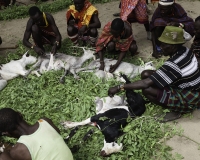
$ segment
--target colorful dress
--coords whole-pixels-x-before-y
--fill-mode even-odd
[[[192,18],[188,17],[186,12],[185,11],[179,4],[175,3],[173,5],[173,10],[171,15],[166,17],[162,17],[161,15],[161,11],[160,11],[159,7],[156,9],[152,17],[152,19],[150,23],[150,30],[152,30],[157,26],[167,26],[168,23],[172,22],[176,22],[184,24],[184,28],[186,32],[187,32],[192,36],[194,36],[194,22]]]
[[[87,25],[88,26],[92,17],[92,16],[94,13],[98,13],[97,9],[87,0],[85,0],[84,7],[81,11],[82,12],[78,12],[75,8],[75,5],[71,5],[70,4],[69,9],[66,14],[67,21],[67,23],[72,15],[74,19],[79,21],[77,22],[76,26],[77,28],[81,28],[83,25]]]
[[[111,29],[111,22],[108,22],[104,27],[101,35],[98,39],[96,45],[96,53],[100,51],[105,47],[106,47],[109,42],[111,41],[115,42],[115,49],[118,50],[122,51],[122,52],[124,51],[128,51],[130,46],[130,45],[134,39],[133,35],[132,35],[129,37],[125,39],[117,38],[116,38],[112,35],[110,31]],[[130,25],[129,22],[125,21],[124,23],[126,23]]]
[[[121,10],[120,15],[121,19],[125,21],[126,20],[131,23],[136,22],[140,22],[138,23],[144,24],[148,23],[148,18],[147,9],[146,0],[121,0]]]

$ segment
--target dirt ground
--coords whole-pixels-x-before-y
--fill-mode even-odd
[[[173,148],[173,153],[179,153],[183,156],[185,160],[199,160],[200,158],[199,146],[200,142],[199,139],[200,131],[199,127],[200,109],[193,114],[194,118],[192,120],[188,118],[183,118],[178,120],[178,124],[184,128],[184,136],[189,138],[176,137],[172,139],[167,143]],[[0,35],[2,38],[3,42],[0,47],[13,46],[17,44],[19,40],[22,40],[28,18],[23,18],[25,19],[20,19],[8,21],[0,21]],[[147,40],[147,36],[143,25],[136,23],[132,24],[133,32],[135,39],[137,42],[139,54],[138,56],[143,58],[143,59],[152,57],[152,48],[151,41]],[[109,2],[111,3],[99,4],[94,4],[98,9],[99,13],[99,17],[102,24],[102,29],[106,23],[114,18],[112,14],[118,12],[119,12],[119,1]],[[185,9],[190,17],[194,19],[200,14],[200,0],[176,0],[176,2],[182,5]],[[61,33],[63,39],[67,38],[66,25],[66,20],[65,15],[67,9],[54,14],[53,15],[57,25]],[[148,16],[150,20],[153,12],[157,6],[157,4],[150,4],[149,9],[151,10],[151,14]],[[0,50],[0,59],[4,54],[9,50]],[[34,3],[29,0],[17,0],[27,3]],[[189,47],[193,41],[192,40],[184,44]],[[101,32],[101,29],[98,30]]]
[[[8,21],[0,21],[0,35],[2,38],[3,42],[1,46],[2,47],[11,46],[15,46],[18,42],[18,41],[23,39],[23,36],[28,18],[23,18],[25,19],[20,19]],[[145,58],[151,57],[152,52],[152,48],[151,41],[147,40],[146,35],[145,29],[143,25],[136,23],[132,24],[132,25],[134,36],[137,42],[140,54],[138,56]],[[119,1],[115,1],[113,2],[102,4],[95,4],[99,12],[99,17],[102,24],[102,28],[107,22],[112,20],[114,18],[112,14],[118,12],[119,12]],[[184,7],[190,17],[195,18],[199,15],[200,1],[188,0],[175,0]],[[67,7],[66,10],[63,10],[54,14],[53,15],[55,19],[57,25],[61,33],[63,39],[67,37],[66,26],[66,20],[65,15],[66,13]],[[153,13],[153,12],[157,6],[157,4],[148,4],[149,8],[151,11],[151,13]],[[32,3],[34,2],[29,0],[17,0],[19,1],[27,4]],[[7,51],[5,50],[0,50],[0,57]],[[189,42],[185,45],[190,46],[191,42]],[[149,18],[150,20],[152,15],[150,13]],[[101,29],[98,31],[101,32]]]

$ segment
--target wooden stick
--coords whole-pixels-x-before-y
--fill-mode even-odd
[[[0,50],[9,49],[15,49],[19,46],[17,45],[13,46],[3,47],[0,47]]]

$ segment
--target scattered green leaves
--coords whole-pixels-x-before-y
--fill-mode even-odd
[[[94,115],[96,110],[94,103],[95,96],[102,97],[107,96],[108,87],[120,84],[113,79],[106,82],[100,80],[91,73],[80,73],[81,80],[74,79],[72,75],[68,75],[64,84],[60,84],[59,81],[63,71],[52,71],[44,74],[39,78],[33,75],[29,75],[28,79],[24,79],[20,77],[9,81],[5,89],[0,92],[0,108],[9,107],[21,112],[26,120],[31,124],[35,123],[40,117],[47,117],[52,119],[56,126],[60,127],[62,136],[65,137],[69,134],[70,130],[65,130],[60,124],[60,122],[68,120],[73,121],[81,121]],[[124,143],[123,151],[112,155],[106,159],[111,160],[156,160],[154,159],[170,160],[174,159],[170,152],[170,147],[165,144],[165,141],[175,135],[181,135],[181,130],[170,124],[162,124],[154,120],[153,116],[157,113],[161,111],[161,107],[148,103],[146,105],[147,109],[144,115],[133,120],[127,119],[129,123],[124,129],[124,134],[117,139],[117,143]],[[87,159],[90,160],[102,160],[106,158],[99,157],[99,153],[103,145],[103,140],[104,138],[100,130],[94,129],[95,131],[88,141],[84,143],[80,143],[80,141],[87,131],[91,129],[91,126],[86,126],[84,127],[80,127],[79,129],[69,142],[68,145],[70,148],[76,145],[80,146],[79,152],[73,153],[74,159],[83,160]],[[79,49],[71,48],[67,38],[64,42],[60,51],[71,55],[76,51],[78,56],[82,55]],[[20,58],[21,56],[27,49],[23,47],[20,42],[20,46],[16,52],[17,53],[10,53],[5,61],[7,62],[14,58]],[[134,58],[136,59],[125,59],[126,61],[139,65],[136,63],[145,63],[140,59]],[[4,140],[8,142],[15,142],[15,139],[5,138]],[[138,75],[133,81],[140,79]],[[31,50],[31,54],[34,54]]]

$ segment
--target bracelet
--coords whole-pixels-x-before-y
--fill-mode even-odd
[[[184,28],[184,24],[180,23],[179,22],[179,27]]]
[[[125,89],[124,88],[124,84],[120,84],[119,86],[118,84],[118,90],[120,91],[124,91]]]
[[[55,43],[58,47],[59,46],[59,42],[57,41],[55,41],[54,45]]]

